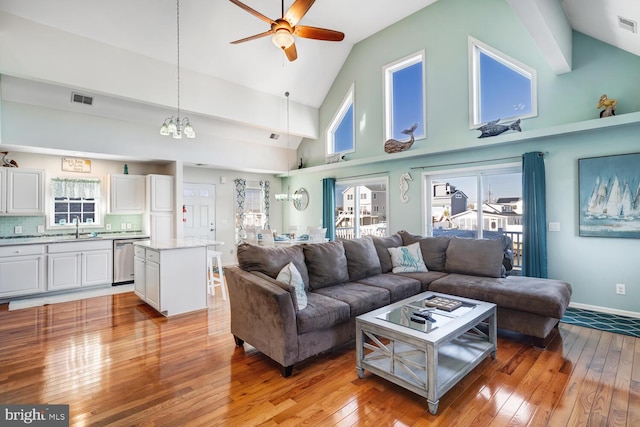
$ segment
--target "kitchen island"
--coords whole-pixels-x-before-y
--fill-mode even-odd
[[[163,315],[167,317],[199,310],[207,308],[207,248],[223,244],[222,242],[197,238],[185,238],[162,241],[143,241],[134,243],[135,250],[134,271],[134,291],[145,302]]]

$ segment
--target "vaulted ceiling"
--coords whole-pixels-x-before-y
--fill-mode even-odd
[[[180,7],[180,56],[183,108],[212,120],[220,120],[220,130],[233,134],[235,138],[261,143],[273,143],[267,139],[270,131],[283,132],[283,125],[281,118],[269,117],[268,107],[264,109],[264,121],[258,112],[229,108],[229,98],[242,97],[250,104],[281,106],[284,92],[289,90],[292,102],[312,118],[317,111],[354,44],[436,1],[432,0],[317,0],[299,24],[334,29],[345,33],[343,42],[329,42],[296,38],[298,59],[290,63],[268,36],[233,46],[231,41],[269,30],[268,24],[226,0],[182,0]],[[59,45],[49,47],[45,53],[58,60],[62,55],[72,71],[75,62],[83,72],[48,73],[47,67],[5,65],[0,57],[0,72],[33,82],[76,88],[153,107],[174,108],[176,93],[176,0],[170,0],[0,0],[0,37],[24,38],[19,31],[38,32],[33,40],[46,44],[50,33]],[[640,22],[640,2],[636,0],[504,0],[508,2],[541,49],[552,69],[560,74],[571,70],[571,29],[578,31],[640,56],[640,36],[627,28],[630,22]],[[155,67],[165,79],[165,94],[127,87],[126,73],[146,72],[143,66]],[[114,70],[96,66],[94,76],[87,76],[87,62],[100,64],[101,59],[110,65],[119,60],[123,78],[111,85],[95,84]],[[248,6],[273,19],[281,17],[281,3],[276,0],[244,0]],[[312,120],[290,131],[299,137],[317,138],[320,131]],[[197,91],[189,86],[194,80],[205,84],[211,91],[206,101],[192,99]],[[23,55],[38,55],[42,52],[22,52]],[[287,0],[283,5],[286,10],[293,1]],[[134,63],[126,61],[134,57],[141,60]]]

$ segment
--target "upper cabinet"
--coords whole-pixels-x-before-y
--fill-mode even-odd
[[[140,175],[116,174],[110,176],[110,199],[109,212],[113,214],[140,214],[145,212],[145,176]]]
[[[0,178],[0,213],[11,215],[44,215],[44,171],[40,170],[9,168],[1,169]]]
[[[174,179],[172,176],[151,174],[147,176],[147,192],[149,211],[152,212],[173,212],[175,208],[174,203]]]

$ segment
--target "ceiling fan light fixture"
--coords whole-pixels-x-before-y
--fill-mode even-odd
[[[286,28],[282,28],[275,31],[272,36],[272,41],[276,47],[283,49],[289,48],[294,42],[294,37]]]

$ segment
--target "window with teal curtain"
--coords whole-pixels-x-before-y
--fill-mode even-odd
[[[334,218],[335,214],[335,178],[325,178],[322,180],[323,188],[323,228],[327,229],[326,237],[331,241],[335,241],[335,222]]]
[[[522,275],[530,277],[547,278],[547,246],[546,223],[546,194],[544,154],[540,152],[531,152],[523,154],[523,183],[522,187],[523,195],[523,248]]]

